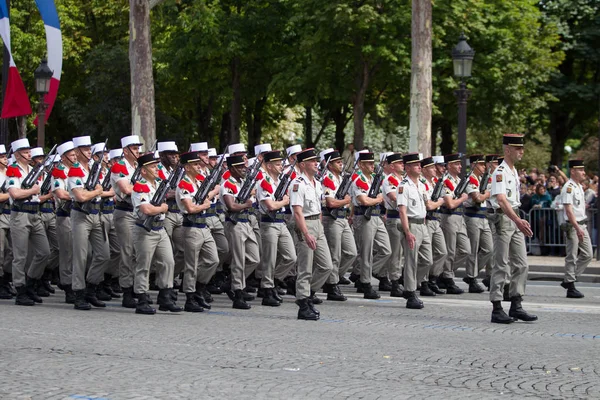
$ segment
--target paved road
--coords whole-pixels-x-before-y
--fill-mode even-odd
[[[60,302],[61,296],[56,295],[31,308],[18,307],[9,301],[0,301],[0,399],[196,399],[219,398],[260,399],[338,399],[471,398],[475,399],[538,398],[600,398],[600,285],[580,286],[587,298],[580,300],[567,300],[557,283],[535,283],[529,284],[526,309],[539,315],[538,323],[517,323],[507,326],[489,324],[490,306],[486,295],[442,296],[426,300],[424,310],[406,310],[403,299],[364,300],[346,287],[350,300],[344,303],[325,303],[319,307],[322,317],[319,322],[297,321],[295,317],[297,309],[289,295],[280,308],[261,307],[256,300],[249,311],[233,310],[226,296],[217,296],[212,312],[139,316],[112,301],[107,309],[78,312]]]

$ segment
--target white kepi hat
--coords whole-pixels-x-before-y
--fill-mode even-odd
[[[32,158],[42,156],[44,156],[44,152],[43,148],[39,147],[36,147],[31,149],[31,156]]]
[[[124,148],[133,145],[141,145],[142,143],[138,135],[132,135],[121,138],[121,144],[122,148]]]
[[[19,139],[14,141],[11,143],[12,151],[14,152],[25,149],[30,149],[31,147],[27,138],[22,138],[24,139]]]
[[[381,153],[380,154],[380,162],[382,162],[386,161],[388,156],[392,154],[394,154],[394,152],[383,152]]]
[[[444,157],[442,156],[433,156],[432,158],[435,164],[445,164]]]
[[[91,150],[93,155],[101,152],[108,153],[109,151],[108,147],[105,146],[105,143],[97,143],[93,145]]]
[[[254,148],[254,152],[255,156],[257,156],[262,153],[264,152],[268,152],[272,151],[272,147],[271,144],[267,143],[263,144],[260,144],[255,146]]]
[[[157,149],[159,153],[167,151],[174,152],[178,152],[178,148],[176,142],[174,141],[167,141],[165,142],[158,142],[157,145]]]
[[[0,145],[0,154],[6,154],[7,152],[5,146],[6,145]]]
[[[206,142],[200,142],[196,143],[192,143],[190,147],[190,151],[193,152],[208,152],[208,143]]]
[[[243,152],[247,152],[245,145],[242,143],[237,143],[229,146],[228,151],[229,154],[239,153]]]
[[[74,137],[73,140],[74,146],[77,147],[92,146],[92,144],[90,136],[82,136],[78,137]]]
[[[328,153],[334,151],[334,149],[333,148],[329,148],[324,150],[319,153],[320,159],[322,162],[324,159],[324,155]]]
[[[300,145],[293,145],[289,147],[286,150],[288,157],[293,155],[302,151],[302,146]]]
[[[209,148],[208,151],[208,156],[211,157],[217,157],[217,153],[215,148]]]
[[[114,149],[110,150],[109,155],[109,159],[119,158],[122,157],[123,151],[123,149],[119,148],[118,149]]]
[[[72,141],[68,141],[63,143],[57,147],[57,153],[60,157],[61,156],[65,153],[74,149],[75,147],[73,142]]]

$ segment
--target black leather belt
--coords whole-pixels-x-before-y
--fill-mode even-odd
[[[465,207],[464,210],[464,215],[471,218],[487,218],[487,211],[486,213],[487,208],[485,207]]]
[[[276,212],[275,218],[271,218],[270,216],[266,214],[262,214],[260,220],[260,222],[269,223],[285,223],[285,219],[283,218],[284,214],[280,212]]]
[[[201,228],[205,228],[207,227],[206,222],[206,217],[205,213],[200,213],[196,214],[184,214],[183,219],[183,223],[181,224],[185,227]]]
[[[435,221],[439,221],[439,218],[434,215],[434,211],[427,211],[426,218],[426,220]]]
[[[324,208],[321,215],[325,216],[338,219],[345,219],[349,213],[349,209],[345,207],[340,207],[342,208]]]
[[[31,214],[35,214],[39,213],[39,207],[40,207],[39,203],[33,202],[25,202],[19,205],[13,204],[12,209],[12,211],[19,212],[27,213]]]
[[[84,211],[81,206],[85,203],[74,202],[72,208],[73,210],[84,213],[84,214],[93,215],[98,214],[100,211],[100,202],[89,202],[89,207],[88,211]]]
[[[366,210],[371,207],[365,206],[356,206],[354,210],[354,214],[358,216],[364,215],[366,211]],[[379,216],[381,215],[381,211],[380,207],[374,206],[372,209],[371,215],[372,217]]]
[[[441,207],[439,210],[440,213],[446,215],[463,215],[463,211],[462,207],[458,207],[455,209],[449,209],[445,207]]]
[[[124,211],[133,212],[133,208],[132,204],[128,203],[124,201],[117,201],[115,205],[115,209],[118,210]]]
[[[426,219],[424,218],[408,218],[409,223],[412,224],[417,224],[421,225],[426,223]]]
[[[303,218],[306,220],[320,220],[321,217],[320,214],[314,214],[316,215],[306,216]]]
[[[399,211],[395,210],[386,210],[386,217],[389,218],[400,218],[400,216]]]

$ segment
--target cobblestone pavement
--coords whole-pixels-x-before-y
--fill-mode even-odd
[[[424,310],[407,310],[404,300],[383,296],[380,301],[364,300],[349,287],[343,288],[350,298],[346,303],[325,302],[320,307],[322,319],[317,322],[295,320],[297,308],[289,295],[281,307],[268,309],[255,300],[250,311],[233,310],[225,295],[216,296],[212,311],[199,314],[182,313],[178,315],[160,312],[154,316],[139,316],[111,301],[108,308],[82,312],[62,303],[58,294],[33,307],[16,307],[12,301],[0,300],[0,399],[193,399],[226,398],[255,399],[339,399],[472,398],[476,399],[519,398],[600,398],[600,285],[580,285],[587,298],[580,300],[566,299],[564,291],[555,282],[529,284],[524,306],[527,310],[539,314],[537,323],[516,323],[506,326],[490,324],[490,305],[485,294],[424,298]]]

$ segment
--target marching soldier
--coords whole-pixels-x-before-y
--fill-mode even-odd
[[[498,166],[498,155],[486,155],[486,167],[489,172],[489,177],[488,182],[486,185],[486,191],[491,191],[491,182],[492,184],[491,176]],[[485,266],[485,278],[481,281],[486,287],[489,291],[490,286],[490,282],[491,272],[493,268],[495,261],[495,248],[496,247],[492,246],[492,255]],[[495,235],[495,225],[488,220],[488,224],[493,238]],[[490,197],[486,201],[486,208],[491,208]]]
[[[402,234],[402,230],[399,211],[398,212],[397,199],[398,187],[400,183],[404,178],[402,175],[404,168],[403,157],[398,153],[391,153],[387,156],[386,163],[390,172],[385,177],[382,186],[382,192],[384,197],[385,215],[385,225],[391,246],[391,254],[388,272],[390,276],[392,286],[390,294],[391,297],[403,297],[403,287],[400,281],[402,275],[403,259],[402,247],[397,245],[401,242]],[[381,283],[379,289],[382,290]]]
[[[176,192],[177,204],[183,215],[183,229],[185,266],[182,287],[183,291],[186,295],[186,302],[183,309],[188,312],[202,312],[204,308],[210,309],[207,299],[210,295],[207,290],[206,286],[214,274],[219,262],[217,247],[208,225],[206,215],[211,206],[212,199],[217,195],[219,190],[218,186],[210,192],[200,205],[196,200],[196,193],[200,188],[205,178],[201,173],[202,169],[202,162],[199,152],[182,153],[181,162],[185,169],[185,175],[178,185]]]
[[[434,157],[427,157],[421,161],[421,170],[424,182],[426,193],[426,224],[431,237],[431,242],[433,262],[430,268],[428,281],[421,281],[421,296],[431,296],[439,294],[446,294],[438,287],[437,282],[443,270],[443,265],[447,256],[447,249],[444,234],[441,227],[440,220],[439,207],[444,204],[444,200],[441,196],[434,202],[432,196],[437,185],[442,185],[442,183],[436,175],[437,171],[435,166]]]
[[[342,200],[335,199],[342,182],[343,166],[340,154],[336,149],[328,153],[324,154],[325,160],[329,160],[328,169],[322,182],[322,189],[324,194],[326,207],[323,211],[322,223],[329,248],[333,267],[324,287],[328,300],[345,301],[346,297],[341,292],[338,285],[342,278],[351,268],[357,256],[357,251],[353,233],[348,221],[349,209],[351,198],[348,193]]]
[[[397,203],[403,232],[402,239],[402,244],[405,256],[404,279],[404,296],[407,300],[406,307],[412,309],[420,309],[424,307],[423,303],[416,295],[417,284],[424,281],[432,263],[431,238],[426,223],[426,190],[425,185],[420,181],[421,167],[419,153],[411,153],[403,156],[404,164],[407,175],[398,186]]]
[[[442,214],[441,221],[442,228],[445,236],[448,255],[445,261],[441,282],[445,286],[447,294],[462,294],[463,290],[458,287],[454,282],[455,271],[459,268],[462,267],[471,251],[465,223],[462,214],[462,205],[468,198],[468,194],[462,193],[457,199],[454,193],[461,180],[459,176],[461,172],[462,167],[460,158],[458,154],[444,155],[444,160],[446,164],[447,172],[446,176],[443,180],[444,188],[443,193],[444,205],[440,210]]]
[[[364,293],[364,299],[377,299],[381,296],[371,287],[371,275],[378,275],[380,270],[385,266],[391,255],[391,247],[388,235],[380,216],[380,204],[384,201],[381,192],[374,199],[368,196],[373,181],[374,163],[374,156],[372,152],[359,153],[359,166],[362,173],[355,179],[352,185],[354,212],[354,227],[358,250],[358,257],[360,264],[360,286]],[[371,217],[364,215],[370,208],[372,212]]]
[[[68,190],[68,175],[70,168],[77,162],[77,156],[75,151],[75,147],[72,141],[67,141],[57,147],[57,152],[61,159],[60,163],[52,170],[52,193],[55,199],[57,235],[59,252],[59,275],[60,287],[65,293],[65,303],[70,304],[74,304],[75,300],[75,295],[72,289],[72,273],[73,255],[71,214],[72,200]]]
[[[470,157],[471,173],[466,191],[469,197],[464,203],[465,210],[464,215],[465,222],[472,252],[468,256],[466,262],[466,275],[463,281],[469,285],[469,293],[483,293],[485,289],[477,283],[477,276],[481,268],[487,264],[492,255],[493,244],[493,240],[487,217],[485,202],[489,199],[490,195],[489,191],[480,192],[480,186],[487,187],[487,182],[481,182],[486,168],[485,159],[483,155],[473,155]]]
[[[41,297],[47,297],[51,294],[56,293],[50,282],[53,272],[58,266],[58,245],[56,227],[56,223],[55,206],[52,193],[47,193],[40,193],[40,211],[44,227],[48,241],[51,253],[46,265],[44,274],[37,288],[37,294]],[[32,167],[44,161],[45,156],[44,151],[41,147],[31,148],[32,161],[31,165]],[[41,176],[42,183],[46,178],[48,174],[51,180],[51,172],[54,166],[54,156],[51,156],[44,167],[44,172]]]
[[[508,134],[503,136],[504,159],[492,176],[491,201],[492,209],[487,211],[491,214],[490,219],[496,226],[496,233],[494,240],[496,251],[496,262],[492,271],[490,297],[493,307],[491,322],[507,324],[519,319],[525,321],[537,321],[537,316],[529,314],[522,308],[522,296],[524,295],[528,271],[527,254],[525,240],[525,235],[532,237],[531,227],[527,221],[519,217],[520,196],[519,187],[520,183],[518,171],[514,168],[514,163],[521,160],[524,152],[522,135]],[[510,295],[511,305],[508,316],[503,310],[501,303],[503,299],[503,288],[508,277],[510,281]]]
[[[295,227],[295,220],[293,216],[293,211],[291,206],[289,206],[284,208],[284,217],[289,231],[295,244],[297,243],[297,239]],[[296,295],[296,268],[292,268],[288,277],[284,280],[287,290],[287,294],[294,296]],[[292,145],[286,149],[288,167],[284,169],[285,173],[297,159],[297,154],[302,151],[301,145]],[[297,163],[291,176],[291,180],[294,180],[300,173],[299,166],[298,168]]]
[[[10,234],[9,230],[10,218],[10,206],[9,195],[6,191],[6,183],[7,185],[6,173],[8,162],[6,149],[4,145],[0,145],[0,184],[2,188],[0,192],[0,260],[2,264],[0,268],[0,299],[11,299],[14,297],[11,286],[12,278],[12,268],[11,261],[6,254],[12,251],[10,244]]]
[[[564,207],[563,212],[565,222],[561,228],[566,231],[566,243],[565,276],[564,280],[560,285],[567,290],[566,298],[583,298],[584,294],[577,290],[575,286],[577,279],[585,270],[591,261],[593,256],[591,241],[588,233],[585,201],[583,189],[581,183],[586,179],[585,169],[583,160],[570,160],[568,163],[570,171],[570,178],[563,187],[561,193],[561,199]]]
[[[283,218],[283,207],[289,206],[289,198],[286,193],[280,202],[275,199],[275,193],[279,184],[279,177],[283,169],[281,151],[268,151],[261,153],[263,157],[263,165],[265,169],[264,177],[257,189],[257,199],[261,216],[260,226],[262,263],[263,268],[260,286],[263,297],[262,305],[269,306],[279,306],[282,300],[275,288],[275,279],[283,280],[296,263],[297,258],[292,238]]]
[[[313,178],[318,170],[318,158],[313,149],[307,149],[296,154],[297,164],[301,173],[291,184],[290,204],[293,210],[297,238],[296,247],[297,259],[296,302],[299,307],[298,319],[311,320],[316,320],[320,318],[320,314],[313,305],[323,303],[316,295],[316,291],[322,287],[331,272],[332,266],[331,257],[321,221],[321,202],[322,192],[321,185]]]
[[[100,204],[101,198],[111,196],[113,191],[105,192],[99,182],[90,182],[89,161],[92,155],[90,136],[81,136],[73,139],[78,161],[69,169],[67,187],[73,201],[71,217],[72,227],[73,260],[72,287],[75,294],[74,308],[78,310],[90,310],[91,306],[98,307],[106,307],[106,304],[97,298],[98,285],[103,281],[106,267],[110,257],[110,252],[107,240],[107,233],[101,219],[100,210]],[[88,249],[91,243],[92,257],[90,265],[87,269]],[[88,183],[94,190],[88,189]]]
[[[10,231],[13,247],[13,282],[17,292],[16,305],[32,306],[36,303],[42,303],[42,299],[37,294],[35,289],[43,274],[50,252],[49,246],[39,208],[40,202],[39,198],[40,190],[39,180],[29,188],[23,188],[22,185],[31,171],[29,164],[31,160],[31,154],[29,142],[26,138],[17,140],[11,143],[14,156],[16,161],[7,168],[8,190],[12,207],[10,225]],[[33,254],[30,265],[26,265],[30,248]]]
[[[233,308],[240,309],[250,309],[251,307],[246,301],[253,300],[254,296],[245,294],[243,290],[246,286],[246,279],[254,270],[260,261],[259,246],[249,218],[249,212],[253,204],[251,197],[244,203],[237,203],[237,197],[247,173],[245,155],[230,155],[227,159],[230,175],[220,187],[220,196],[226,212],[225,232],[228,239],[231,255],[231,290],[227,291],[233,302]],[[237,220],[231,218],[236,214]]]
[[[141,178],[133,185],[131,199],[136,222],[131,232],[136,261],[135,269],[134,290],[138,299],[136,307],[136,313],[149,315],[157,313],[155,309],[150,306],[148,293],[149,289],[149,278],[151,263],[155,261],[157,268],[156,275],[159,292],[157,302],[161,311],[179,312],[183,310],[172,301],[173,270],[174,266],[173,249],[169,238],[164,228],[165,213],[168,212],[168,206],[165,202],[158,206],[154,206],[151,202],[158,187],[158,164],[159,160],[152,151],[137,158],[137,165],[139,165]],[[148,232],[143,225],[145,218],[153,218],[152,225]]]
[[[136,308],[136,301],[133,295],[133,291],[135,267],[135,262],[132,231],[135,225],[135,218],[133,214],[133,206],[131,202],[131,196],[133,187],[132,176],[136,170],[141,142],[137,135],[132,135],[121,138],[121,144],[123,151],[123,157],[111,166],[111,183],[114,190],[116,199],[114,215],[115,227],[120,244],[121,260],[119,267],[119,283],[123,291],[123,295],[122,306],[126,308]]]

